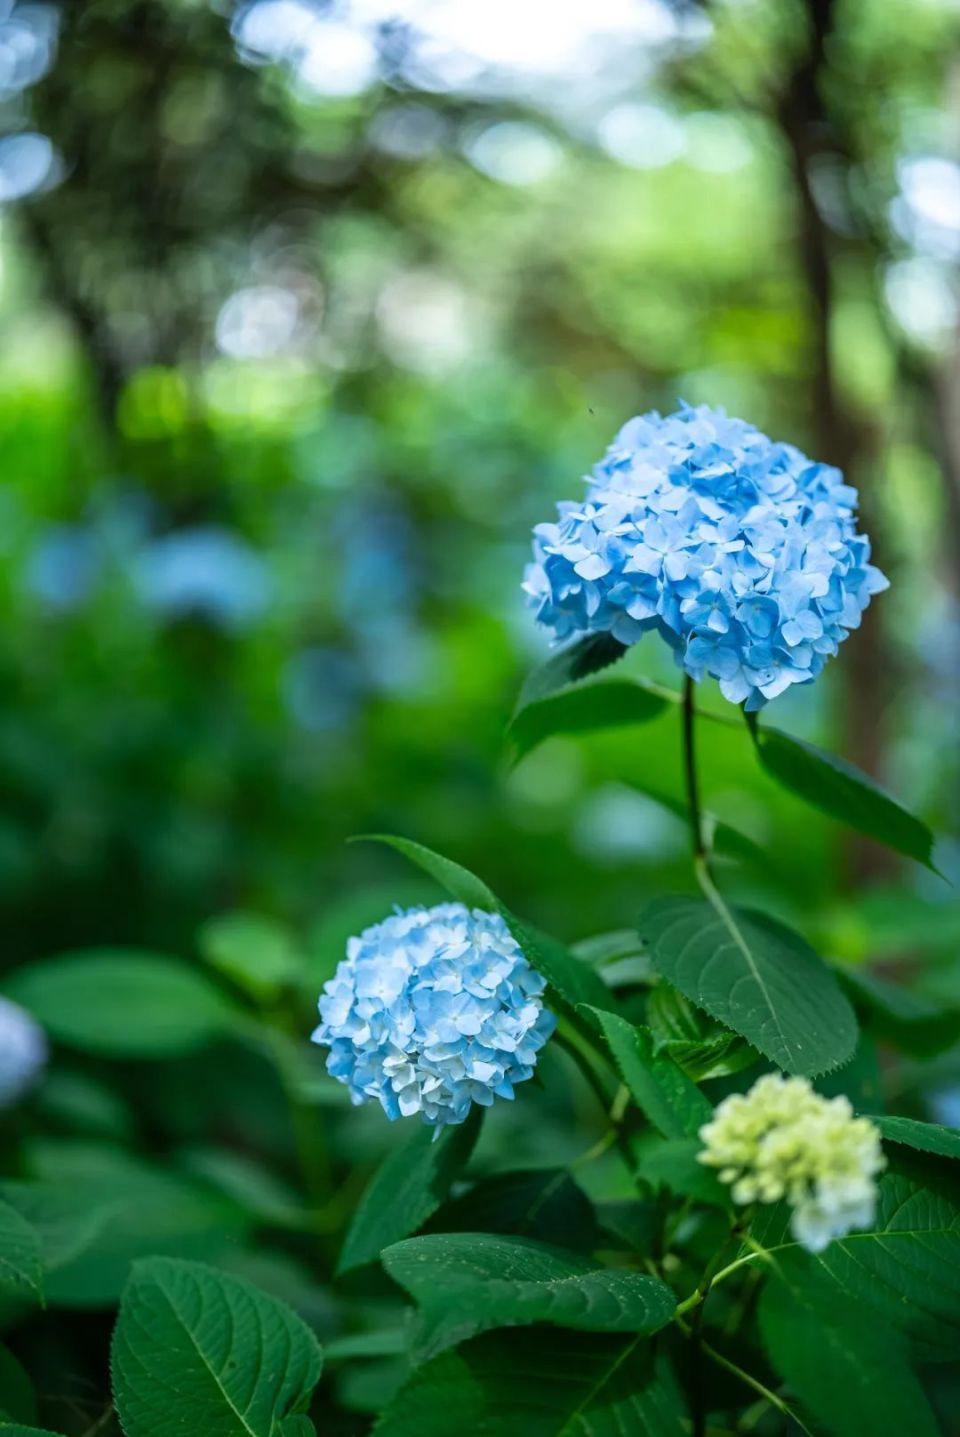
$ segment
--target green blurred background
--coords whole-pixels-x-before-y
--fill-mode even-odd
[[[350,1206],[383,1148],[407,1136],[370,1109],[351,1113],[306,1042],[316,995],[354,930],[435,891],[385,848],[345,842],[358,832],[400,832],[462,861],[526,916],[571,942],[633,924],[645,896],[692,886],[684,824],[649,795],[681,796],[677,716],[584,740],[555,737],[509,773],[502,738],[521,678],[546,652],[519,591],[532,526],[570,496],[628,415],[683,400],[719,404],[849,472],[891,586],[818,684],[776,700],[764,718],[853,759],[934,825],[941,870],[960,884],[960,455],[960,6],[953,0],[404,0],[73,0],[62,5],[0,0],[0,906],[4,970],[66,950],[126,944],[194,960],[211,951],[210,920],[238,909],[273,923],[262,942],[296,945],[307,972],[288,1011],[294,1096],[330,1200],[321,1247],[278,1236],[301,1197],[292,1122],[275,1068],[240,1041],[156,1063],[109,1031],[104,1048],[65,1045],[17,1126],[9,1170],[74,1191],[93,1207],[124,1191],[130,1209],[51,1286],[52,1305],[106,1311],[27,1327],[20,1350],[66,1431],[100,1431],[111,1314],[133,1255],[174,1250],[225,1263],[291,1300],[324,1335],[373,1324],[389,1289],[371,1278],[357,1308],[330,1293],[329,1274]],[[702,726],[705,804],[751,841],[721,873],[725,890],[788,916],[831,958],[876,965],[940,1002],[960,1003],[958,888],[851,841],[759,774],[745,729]],[[553,1048],[523,1102],[491,1115],[480,1165],[563,1161],[581,1149],[596,1115]],[[957,1050],[925,1071],[891,1067],[886,1090],[908,1110],[960,1125]],[[397,1374],[340,1382],[341,1408],[373,1411]],[[675,685],[671,656],[651,637],[625,663]],[[877,1102],[870,1054],[839,1086]]]
[[[777,701],[770,717],[851,756],[947,833],[956,826],[960,519],[956,261],[960,253],[960,10],[949,0],[735,0],[706,6],[653,0],[337,0],[86,0],[61,7],[0,0],[0,550],[0,890],[7,962],[68,946],[133,940],[186,953],[203,918],[240,905],[312,927],[352,893],[407,896],[393,859],[343,842],[356,831],[399,830],[457,856],[570,940],[630,921],[641,892],[686,880],[683,828],[631,785],[679,792],[674,723],[591,742],[555,740],[508,778],[500,765],[501,735],[521,676],[544,651],[518,591],[532,523],[551,516],[631,412],[715,402],[849,470],[892,586],[821,685]],[[906,890],[905,904],[954,904],[949,887],[884,870],[876,853],[838,851],[826,827],[758,781],[743,738],[711,733],[704,746],[708,804],[768,850],[764,884],[811,919],[854,877]],[[630,661],[674,681],[652,638]],[[848,917],[834,941],[861,958],[869,940]],[[940,865],[957,873],[957,849],[941,844]]]

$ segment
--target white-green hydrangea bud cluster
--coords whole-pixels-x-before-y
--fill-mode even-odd
[[[857,1118],[846,1097],[826,1098],[816,1093],[806,1079],[770,1074],[761,1077],[746,1094],[733,1094],[717,1106],[713,1119],[699,1130],[706,1148],[699,1154],[700,1162],[719,1169],[718,1178],[731,1186],[731,1195],[737,1204],[770,1203],[785,1199],[792,1208],[791,1231],[798,1242],[812,1252],[822,1251],[832,1239],[873,1225],[876,1201],[876,1176],[885,1166],[878,1129],[866,1118]]]

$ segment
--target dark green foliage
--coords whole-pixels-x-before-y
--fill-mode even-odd
[[[428,1126],[419,1126],[407,1141],[390,1156],[373,1176],[358,1205],[340,1253],[337,1270],[342,1273],[376,1260],[384,1248],[418,1231],[442,1203],[469,1157],[478,1135],[480,1122],[479,1111],[475,1111],[464,1125],[449,1127],[438,1137]]]

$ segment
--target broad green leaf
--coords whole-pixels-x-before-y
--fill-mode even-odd
[[[936,1160],[909,1153],[880,1178],[878,1206],[873,1229],[854,1232],[833,1242],[813,1260],[819,1272],[834,1282],[835,1289],[862,1307],[864,1323],[869,1320],[873,1309],[886,1321],[904,1330],[914,1341],[916,1351],[926,1360],[954,1360],[960,1343],[960,1285],[955,1277],[960,1265],[960,1188],[949,1169]],[[765,1245],[774,1260],[798,1247],[785,1231],[782,1205],[771,1209],[765,1223],[752,1223],[752,1234]]]
[[[168,1159],[162,1166],[149,1164],[117,1149],[63,1143],[53,1145],[38,1184],[12,1184],[0,1190],[38,1229],[47,1264],[45,1291],[51,1305],[78,1308],[112,1307],[120,1297],[135,1260],[158,1254],[215,1261],[235,1247],[250,1227],[251,1217],[232,1201],[179,1173]]]
[[[148,1058],[176,1057],[193,1051],[236,1028],[238,1012],[227,997],[198,969],[163,955],[133,950],[117,949],[80,951],[33,962],[7,975],[2,991],[32,1013],[54,1039],[85,1052],[107,1057]]]
[[[609,634],[596,633],[585,636],[552,655],[526,677],[519,693],[514,716],[528,706],[595,674],[616,662],[626,654],[627,649]]]
[[[436,1232],[466,1232],[483,1231],[531,1238],[581,1252],[592,1252],[598,1245],[600,1238],[592,1205],[566,1169],[539,1169],[505,1173],[482,1180],[465,1194],[444,1205],[430,1222],[428,1230]]]
[[[479,1132],[481,1110],[475,1108],[464,1124],[445,1127],[437,1138],[434,1129],[419,1124],[404,1145],[388,1156],[374,1175],[360,1200],[340,1254],[336,1272],[340,1274],[377,1260],[384,1249],[418,1231],[445,1199],[452,1184],[468,1161]]]
[[[960,1032],[960,1009],[935,1002],[900,985],[887,981],[868,971],[848,967],[841,970],[841,981],[850,994],[855,1005],[867,1014],[871,1025],[879,1035],[914,1056],[932,1056],[953,1046]]]
[[[903,1117],[880,1115],[868,1115],[885,1140],[905,1145],[921,1151],[949,1158],[960,1159],[960,1131],[935,1124],[927,1123]]]
[[[652,1333],[670,1322],[677,1303],[671,1290],[657,1279],[631,1270],[601,1268],[588,1258],[527,1239],[481,1233],[431,1234],[406,1240],[383,1252],[384,1269],[416,1300],[421,1314],[417,1348],[421,1360],[490,1328],[545,1323],[589,1331]]]
[[[304,957],[283,925],[269,918],[234,910],[205,923],[198,937],[200,949],[206,961],[256,998],[265,1000],[295,982],[304,966]]]
[[[64,1183],[4,1181],[0,1183],[0,1199],[14,1208],[32,1228],[39,1239],[42,1265],[49,1277],[78,1257],[96,1241],[108,1222],[117,1216],[121,1206],[119,1193],[112,1198],[106,1197],[99,1203],[81,1198]]]
[[[776,1263],[776,1276],[766,1283],[759,1306],[760,1331],[775,1370],[818,1423],[816,1430],[838,1437],[904,1437],[938,1437],[939,1428],[922,1387],[910,1367],[903,1339],[881,1320],[872,1316],[866,1321],[862,1307],[824,1279],[807,1253],[784,1253]]]
[[[652,1033],[648,1028],[634,1025],[618,1015],[591,1008],[584,1008],[606,1039],[618,1068],[634,1099],[649,1120],[666,1138],[694,1137],[712,1115],[712,1107],[706,1098],[670,1057],[657,1054]]]
[[[784,787],[830,817],[935,871],[933,856],[934,836],[926,825],[897,802],[864,773],[845,760],[774,728],[764,726],[753,720],[749,725],[759,760],[763,768]]]
[[[138,1263],[124,1294],[111,1350],[115,1402],[126,1437],[181,1437],[184,1432],[204,1433],[204,1437],[275,1437],[280,1423],[306,1407],[321,1373],[321,1352],[312,1333],[289,1308],[247,1283],[196,1263],[158,1257]]]
[[[61,1437],[61,1434],[47,1430],[15,1423],[6,1423],[0,1417],[0,1433],[5,1437]]]
[[[34,1301],[43,1299],[43,1272],[40,1239],[32,1225],[9,1203],[0,1202],[0,1292],[3,1296]]]
[[[646,723],[660,715],[668,706],[664,697],[639,682],[627,679],[594,680],[561,689],[518,708],[507,730],[512,760],[515,764],[554,734],[586,733],[607,728]]]
[[[316,1428],[310,1419],[303,1415],[294,1415],[282,1421],[277,1429],[277,1437],[316,1437]]]
[[[35,1394],[30,1379],[20,1363],[7,1347],[0,1343],[0,1431],[5,1423],[34,1422],[37,1415]]]
[[[562,945],[518,919],[501,903],[485,883],[460,865],[411,840],[387,835],[367,835],[371,839],[389,845],[430,874],[456,900],[471,908],[500,913],[527,959],[543,976],[555,994],[573,1008],[582,1003],[609,1009],[612,1001],[610,992],[594,971]]]
[[[853,1010],[831,971],[800,936],[766,916],[734,909],[718,908],[704,900],[666,897],[653,903],[642,916],[639,930],[649,946],[654,967],[688,998],[744,1038],[779,1067],[792,1074],[812,1076],[845,1063],[856,1048],[857,1028]]]
[[[685,1405],[669,1365],[662,1356],[654,1362],[650,1343],[642,1338],[579,1333],[543,1328],[527,1332],[489,1333],[439,1356],[415,1372],[373,1429],[376,1437],[463,1437],[484,1434],[494,1437],[690,1437]]]

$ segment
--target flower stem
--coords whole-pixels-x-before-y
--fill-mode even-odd
[[[689,675],[685,675],[683,684],[682,723],[684,770],[693,851],[695,860],[704,861],[706,857],[700,801],[695,746],[695,736],[694,681]]]

